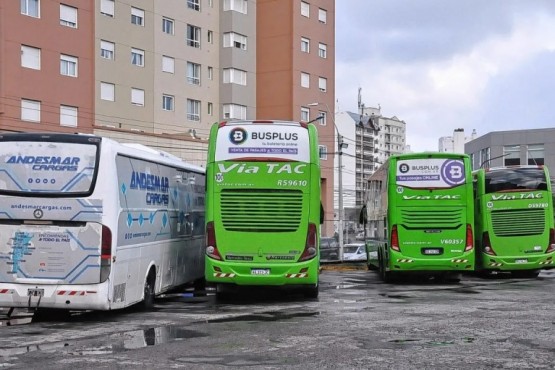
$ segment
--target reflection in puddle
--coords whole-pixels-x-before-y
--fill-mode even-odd
[[[138,330],[124,333],[125,338],[122,344],[122,349],[135,349],[164,344],[177,340],[195,338],[207,336],[206,334],[195,331],[173,326],[166,326],[164,327],[150,328],[143,330]]]
[[[265,322],[274,321],[286,320],[294,318],[303,317],[311,317],[316,316],[320,314],[319,312],[297,312],[293,313],[277,312],[261,312],[263,313],[235,317],[210,320],[207,322],[214,323],[234,322],[245,321],[261,321]]]
[[[19,317],[7,319],[0,320],[0,326],[12,326],[30,324],[32,321],[32,316],[28,316],[30,317]]]

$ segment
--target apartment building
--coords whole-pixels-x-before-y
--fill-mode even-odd
[[[0,1],[0,131],[51,131],[93,133],[125,142],[137,142],[164,150],[196,164],[204,165],[210,125],[224,119],[277,119],[310,121],[316,119],[320,137],[322,168],[322,200],[327,220],[322,230],[323,235],[333,234],[333,190],[335,58],[335,0],[165,0],[161,1],[143,0],[126,1],[112,0],[21,0],[17,1]]]
[[[333,184],[334,172],[335,92],[335,0],[292,0],[288,1],[276,0],[257,0],[257,66],[256,91],[257,117],[261,119],[277,119],[311,121],[316,119],[320,142],[320,155],[322,170],[322,201],[325,212],[322,235],[333,236],[334,201]]]
[[[92,133],[94,124],[94,59],[92,46],[94,39],[94,7],[92,1],[69,0],[63,2],[39,0],[22,0],[20,1],[0,1],[0,131],[7,132],[27,131],[32,132],[77,132]]]

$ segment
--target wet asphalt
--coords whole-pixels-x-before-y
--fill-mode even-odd
[[[309,300],[296,293],[267,289],[245,290],[226,300],[217,300],[211,290],[194,292],[190,290],[165,296],[157,300],[154,312],[143,312],[134,308],[113,312],[72,313],[68,316],[32,315],[19,309],[9,318],[0,315],[0,367],[18,369],[167,369],[171,368],[200,369],[328,369],[555,369],[555,270],[541,272],[538,279],[514,279],[509,274],[486,279],[464,275],[460,283],[445,283],[412,278],[394,285],[382,283],[374,272],[361,269],[361,265],[327,265],[322,272],[319,299]]]

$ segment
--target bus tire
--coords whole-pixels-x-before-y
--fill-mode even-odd
[[[310,286],[310,287],[305,289],[304,294],[305,297],[310,299],[314,299],[318,298],[319,292],[319,284],[314,284],[316,285]]]
[[[155,274],[153,269],[151,269],[145,281],[144,288],[144,295],[142,305],[143,310],[148,311],[152,310],[154,306],[155,290]]]
[[[528,278],[532,279],[537,278],[540,272],[539,270],[522,270],[518,271],[514,271],[512,272],[512,276],[516,278]]]

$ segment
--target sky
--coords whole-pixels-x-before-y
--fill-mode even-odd
[[[358,90],[366,107],[381,107],[382,116],[395,117],[406,122],[407,141],[412,151],[437,150],[439,137],[453,136],[454,129],[463,128],[467,137],[476,129],[477,137],[495,131],[555,127],[555,0],[336,0],[336,79],[336,111],[358,112]]]

